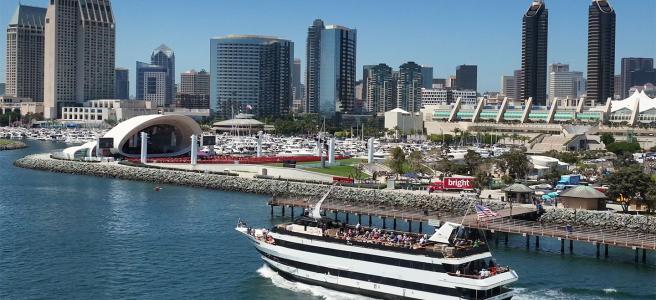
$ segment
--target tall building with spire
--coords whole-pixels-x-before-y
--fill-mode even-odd
[[[521,83],[521,99],[526,100],[532,97],[533,104],[542,105],[546,105],[547,95],[547,53],[548,31],[548,10],[542,0],[534,0],[523,17],[522,34],[522,67],[523,75]]]
[[[169,105],[173,103],[175,96],[175,53],[171,48],[164,44],[161,44],[158,48],[154,49],[151,55],[151,65],[157,65],[166,68],[166,86],[165,105]]]
[[[44,59],[44,33],[46,9],[42,8],[23,5],[19,5],[14,14],[7,28],[6,63],[6,95],[23,98],[30,98],[34,101],[38,102],[43,101]]]
[[[588,53],[587,76],[587,99],[598,103],[605,103],[608,98],[614,98],[614,82],[615,76],[614,72],[615,56],[615,28],[616,18],[614,9],[611,7],[607,0],[593,0],[589,7],[588,34]]]
[[[97,99],[109,99],[114,98],[115,46],[115,23],[110,0],[59,0],[50,2],[46,12],[44,59],[44,117],[48,119],[58,118],[61,113],[61,107],[71,104],[76,105],[85,101]]]

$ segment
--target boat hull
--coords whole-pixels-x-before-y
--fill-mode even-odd
[[[357,262],[348,263],[335,261],[328,257],[319,258],[323,263],[316,264],[318,257],[311,253],[303,253],[257,239],[250,235],[245,234],[254,245],[266,264],[286,279],[353,294],[357,294],[379,299],[476,299],[461,296],[461,292],[448,283],[441,283],[437,286],[416,283],[407,279],[396,278],[396,271],[390,273],[391,266],[381,266],[389,271],[380,270],[382,269],[365,271],[357,267]],[[477,299],[489,299],[493,300],[510,299],[514,294],[511,290],[492,297],[481,297]],[[384,273],[387,273],[387,277],[381,277]],[[410,274],[403,274],[406,278]]]

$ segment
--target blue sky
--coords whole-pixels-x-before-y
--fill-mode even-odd
[[[435,77],[445,77],[455,73],[455,66],[462,64],[477,64],[479,68],[479,91],[500,90],[500,75],[510,74],[521,65],[521,18],[531,0],[500,0],[494,1],[466,0],[423,0],[419,1],[357,0],[310,1],[306,0],[186,0],[114,0],[113,5],[117,23],[117,66],[130,68],[131,88],[134,92],[134,67],[137,60],[148,61],[151,51],[164,42],[176,51],[177,73],[190,69],[209,68],[209,38],[231,34],[254,34],[273,35],[292,40],[295,44],[295,56],[305,60],[305,47],[307,28],[315,18],[321,18],[328,24],[337,24],[358,29],[358,79],[362,76],[361,65],[366,64],[386,63],[395,68],[406,61],[435,66]],[[549,13],[549,43],[548,62],[569,63],[574,70],[586,71],[587,39],[587,16],[590,0],[545,0]],[[620,57],[656,57],[656,0],[610,0],[617,13],[616,70],[618,74]],[[0,24],[8,24],[19,0],[0,0]],[[5,46],[0,46],[0,82],[4,82]],[[48,0],[21,0],[25,4],[46,7]],[[6,36],[1,34],[0,45],[5,45]]]

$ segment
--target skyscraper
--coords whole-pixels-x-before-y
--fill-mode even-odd
[[[533,104],[542,105],[546,105],[547,65],[548,17],[548,10],[542,0],[534,0],[523,17],[522,34],[522,63],[523,77],[521,83],[521,96],[522,100],[526,100],[531,96]]]
[[[456,77],[455,81],[456,85],[455,89],[464,90],[477,91],[477,65],[460,65],[456,67]]]
[[[370,113],[383,113],[396,107],[396,83],[392,76],[392,68],[385,64],[380,64],[378,65],[369,65],[370,67],[365,69],[367,74],[365,77],[367,78],[363,90],[365,90],[366,97],[364,98],[367,111]]]
[[[211,76],[207,71],[203,70],[200,71],[190,70],[181,74],[180,87],[176,95],[176,108],[202,109],[209,109],[210,85]]]
[[[333,117],[336,113],[353,112],[355,107],[356,56],[356,30],[336,25],[328,25],[321,32],[321,40],[319,82],[319,104],[318,111],[322,116]]]
[[[30,98],[34,101],[40,102],[43,101],[44,60],[44,33],[46,9],[42,8],[23,5],[19,5],[12,18],[7,28],[6,67],[6,81],[5,94],[16,97],[26,98]]]
[[[293,95],[294,95],[293,99],[303,99],[303,92],[301,76],[301,60],[295,57],[292,72],[292,83]]]
[[[421,108],[422,101],[421,100],[421,90],[423,81],[422,78],[422,67],[413,62],[408,62],[401,65],[399,69],[399,78],[397,84],[397,107],[412,113],[419,112]]]
[[[614,78],[615,48],[615,13],[607,0],[593,0],[589,7],[588,34],[587,98],[598,103],[605,103],[607,99],[614,97]]]
[[[581,86],[584,81],[582,72],[572,71],[569,70],[569,64],[555,64],[549,65],[549,84],[548,88],[549,94],[549,99],[552,100],[556,98],[561,99],[577,99],[582,92]]]
[[[211,48],[210,52],[211,60],[211,93],[210,102],[211,108],[224,117],[229,117],[240,112],[249,112],[258,116],[275,117],[289,113],[292,103],[292,71],[294,55],[293,51],[294,47],[293,42],[279,38],[251,35],[229,35],[225,37],[211,39]]]
[[[360,96],[361,99],[366,100],[368,96],[367,95],[368,92],[367,91],[366,84],[367,86],[368,77],[370,73],[369,70],[377,66],[378,65],[363,65],[363,75],[362,79],[364,87],[362,90],[362,94]]]
[[[504,75],[503,77],[502,75],[502,89],[501,94],[513,100],[515,100],[517,96],[516,86],[517,86],[516,80],[516,76],[508,76]]]
[[[422,88],[424,88],[428,89],[432,88],[433,75],[434,71],[432,66],[427,66],[423,65],[421,66],[422,70]]]
[[[181,74],[180,89],[178,92],[182,94],[201,95],[210,95],[210,74],[205,70],[198,71],[194,70],[190,70]]]
[[[129,70],[124,68],[115,68],[115,99],[128,100],[129,98]]]
[[[168,69],[164,66],[149,64],[142,62],[136,62],[136,94],[137,100],[152,101],[153,106],[160,107],[166,106],[167,89],[168,85],[167,81]]]
[[[162,44],[158,48],[154,49],[151,55],[151,65],[158,65],[166,68],[167,73],[166,76],[166,86],[165,88],[166,92],[165,105],[169,105],[172,103],[175,96],[175,54],[173,50],[166,45]]]
[[[629,58],[622,58],[621,63],[621,90],[615,94],[620,94],[623,99],[629,97],[629,89],[634,86],[641,85],[648,83],[656,84],[656,70],[654,69],[653,58],[636,58],[633,57]]]
[[[61,107],[72,102],[80,103],[89,100],[114,98],[115,40],[115,23],[110,0],[67,0],[55,1],[51,0],[46,13],[44,63],[44,116],[49,119],[57,118],[61,112]]]
[[[319,113],[330,118],[339,112],[353,112],[355,108],[356,54],[356,43],[357,37],[356,30],[336,25],[325,26],[322,20],[318,19],[308,28],[307,49],[306,88],[305,111],[311,113]]]
[[[305,87],[306,91],[304,110],[309,113],[314,113],[318,112],[319,104],[319,88],[321,49],[321,33],[325,28],[323,21],[319,19],[313,21],[313,24],[308,29],[308,34],[306,46],[306,83]]]

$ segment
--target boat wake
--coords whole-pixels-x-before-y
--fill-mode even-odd
[[[266,265],[264,265],[256,271],[263,277],[270,279],[275,286],[299,293],[303,293],[322,298],[326,300],[375,300],[372,298],[365,297],[363,296],[340,292],[317,286],[309,285],[303,283],[290,281],[284,278]]]

